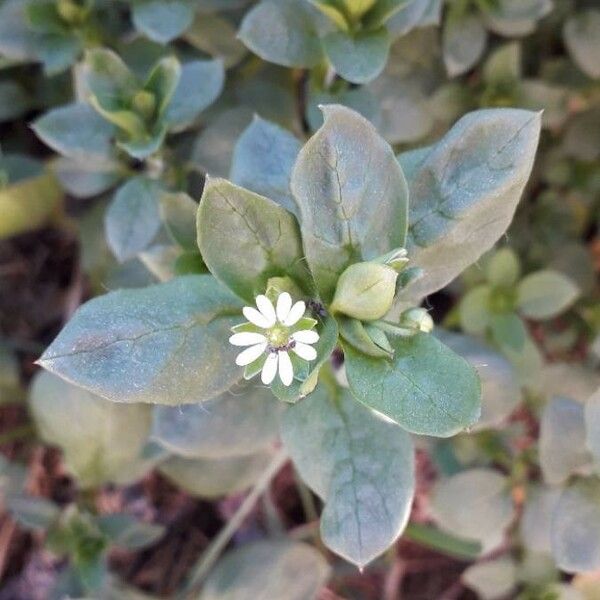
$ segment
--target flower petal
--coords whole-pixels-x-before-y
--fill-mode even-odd
[[[261,379],[264,385],[268,385],[272,382],[275,377],[277,371],[278,361],[278,353],[273,352],[268,355],[262,370],[261,375]]]
[[[279,376],[284,386],[288,386],[292,383],[294,374],[293,373],[293,366],[290,357],[286,351],[279,351],[279,359],[278,368]]]
[[[308,344],[312,344],[316,343],[319,339],[319,335],[316,331],[312,330],[303,330],[292,333],[292,338],[297,342]]]
[[[298,356],[307,361],[313,361],[317,356],[317,351],[313,347],[303,343],[297,342],[294,347],[293,350]]]
[[[292,305],[292,299],[289,293],[284,292],[279,295],[277,302],[276,313],[278,319],[282,324],[288,316]]]
[[[248,346],[252,345],[259,344],[266,342],[266,337],[262,334],[258,333],[244,332],[233,334],[229,339],[230,343],[235,346]]]
[[[275,309],[271,301],[264,295],[260,295],[256,297],[256,304],[259,310],[268,321],[269,323],[268,327],[272,327],[276,322],[276,316]]]
[[[257,359],[265,350],[267,346],[266,342],[248,347],[237,356],[235,361],[238,366],[245,366],[251,363]]]
[[[305,303],[302,301],[297,301],[292,307],[288,315],[284,321],[284,325],[288,326],[292,326],[298,322],[302,317],[306,309]]]
[[[245,317],[253,324],[263,329],[267,329],[272,326],[269,320],[259,311],[252,307],[243,307],[242,311]]]

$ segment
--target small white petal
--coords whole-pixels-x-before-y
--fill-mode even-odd
[[[284,324],[289,327],[294,325],[303,317],[306,307],[304,301],[297,301],[292,307],[288,315],[284,321]]]
[[[253,324],[261,328],[266,329],[272,326],[269,320],[259,311],[252,307],[244,307],[242,311],[247,320]]]
[[[275,377],[277,371],[278,361],[278,353],[273,352],[268,355],[262,370],[261,375],[261,379],[264,385],[268,385],[272,382]]]
[[[237,357],[235,363],[240,366],[245,366],[253,362],[262,355],[267,346],[266,342],[264,343],[258,344],[250,347],[241,352]]]
[[[307,344],[312,344],[316,343],[319,339],[319,335],[316,331],[312,330],[303,330],[292,333],[292,337],[295,341],[300,342]]]
[[[306,361],[310,361],[314,360],[317,356],[317,351],[311,346],[301,343],[297,342],[294,347],[293,350],[296,354]]]
[[[293,366],[290,357],[286,351],[279,351],[279,359],[278,368],[279,376],[283,384],[287,387],[292,383],[293,379]]]
[[[292,299],[289,293],[283,292],[278,296],[276,311],[278,320],[283,323],[288,316],[292,305]]]
[[[268,327],[272,327],[276,322],[276,316],[275,309],[271,301],[264,295],[260,295],[256,297],[256,304],[259,310],[267,320],[269,323]]]
[[[229,342],[233,345],[238,346],[248,346],[252,345],[259,344],[266,342],[266,337],[259,333],[245,332],[241,332],[233,335],[229,338]]]

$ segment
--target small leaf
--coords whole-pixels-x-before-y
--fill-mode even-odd
[[[506,313],[502,314],[493,314],[490,319],[490,323],[492,338],[502,351],[508,349],[514,352],[521,352],[524,348],[529,335],[526,327],[521,318],[516,313]]]
[[[320,41],[317,34],[316,27],[309,5],[305,0],[262,0],[245,15],[240,28],[239,36],[243,43],[253,52],[265,60],[278,64],[290,67],[302,67],[309,68],[313,67],[320,61],[322,54]]]
[[[431,497],[431,510],[435,519],[442,528],[460,537],[481,542],[483,546],[483,552],[489,551],[501,542],[504,531],[514,517],[514,511],[510,493],[509,483],[506,477],[490,469],[476,468],[461,472],[436,484]]]
[[[504,86],[512,84],[518,85],[519,80],[521,77],[521,64],[522,60],[521,51],[521,46],[516,42],[503,45],[493,52],[484,65],[483,74],[485,81],[487,85],[497,85]]]
[[[587,75],[593,79],[600,79],[600,51],[598,41],[600,37],[600,10],[594,9],[580,12],[568,18],[564,25],[563,36],[568,50],[574,61],[581,70]]]
[[[60,107],[49,111],[35,121],[32,126],[33,130],[40,139],[54,150],[67,157],[77,160],[105,158],[111,156],[112,152],[111,140],[115,132],[115,128],[101,117],[87,104],[76,103]]]
[[[234,362],[238,350],[229,344],[230,328],[241,320],[242,303],[210,275],[178,277],[170,282],[141,289],[119,290],[94,299],[82,306],[38,361],[45,368],[99,395],[116,402],[145,402],[171,405],[200,402],[212,398],[230,388],[241,376]]]
[[[584,408],[582,404],[566,398],[553,398],[545,407],[541,418],[540,429],[539,452],[540,464],[545,481],[552,485],[558,485],[564,483],[571,475],[576,473],[590,463],[591,459],[585,443],[585,427]]]
[[[275,399],[269,389],[252,383],[243,383],[200,405],[195,405],[172,407],[157,407],[153,413],[152,438],[172,452],[180,456],[191,458],[221,458],[251,454],[266,449],[276,438],[278,433],[282,404]]]
[[[160,195],[159,202],[161,217],[173,241],[186,251],[197,251],[196,216],[198,208],[198,204],[185,193],[169,193],[165,192]]]
[[[182,64],[181,73],[177,86],[166,110],[165,117],[170,127],[180,129],[190,124],[208,107],[217,99],[223,89],[225,74],[222,62],[218,60],[199,60]]]
[[[153,41],[164,44],[180,36],[192,23],[194,16],[194,9],[191,2],[187,0],[136,0],[133,5],[132,16],[133,22],[137,30],[144,34]]]
[[[257,295],[264,292],[269,278],[279,276],[291,276],[301,284],[307,282],[308,274],[304,263],[302,245],[297,223],[293,215],[272,201],[221,179],[209,179],[205,185],[198,213],[198,245],[205,261],[211,272],[239,296],[252,303]]]
[[[197,458],[191,459],[174,456],[159,465],[160,472],[184,490],[193,495],[205,498],[215,498],[241,492],[252,486],[268,465],[272,454],[264,450],[257,453],[241,456],[233,456],[222,458]]]
[[[140,463],[142,449],[149,433],[151,416],[148,406],[116,404],[69,383],[50,373],[40,372],[34,381],[29,401],[29,406],[42,439],[47,443],[59,446],[63,451],[67,468],[77,479],[80,486],[87,488],[110,482],[120,481],[126,471]]]
[[[118,163],[106,160],[99,161],[79,160],[74,160],[67,158],[59,157],[52,161],[51,168],[63,188],[70,194],[78,198],[88,198],[99,195],[113,187],[124,175]]]
[[[420,155],[420,160],[412,167],[408,177],[410,192],[410,220],[407,249],[412,265],[422,267],[425,275],[408,288],[406,293],[418,299],[443,287],[494,245],[509,225],[531,170],[538,142],[541,118],[539,114],[513,109],[492,109],[471,113],[461,119],[439,143]]]
[[[410,437],[399,427],[357,403],[347,391],[341,391],[337,397],[329,397],[323,386],[285,412],[282,432],[284,443],[303,479],[326,502],[321,518],[321,535],[324,542],[330,549],[360,567],[368,564],[393,544],[406,526],[414,492],[413,446]]]
[[[600,481],[596,477],[583,480],[579,480],[563,491],[553,514],[551,532],[553,556],[559,568],[567,572],[591,571],[600,568]]]
[[[60,510],[58,506],[46,498],[20,495],[6,497],[7,508],[10,512],[12,517],[21,525],[28,528],[46,530],[57,521],[60,515]]]
[[[130,550],[137,550],[152,545],[165,534],[165,528],[161,525],[143,522],[128,514],[124,513],[111,513],[113,514],[100,515],[95,521],[102,534],[108,537],[111,542],[122,548]]]
[[[462,579],[465,585],[471,589],[477,592],[481,600],[495,600],[507,597],[514,589],[518,583],[517,576],[517,566],[513,559],[501,557],[493,560],[484,562],[470,566],[462,573]]]
[[[342,31],[337,31],[327,34],[323,39],[323,47],[336,72],[342,77],[351,83],[362,84],[372,81],[383,71],[388,57],[390,46],[390,39],[385,27],[380,29],[352,34]]]
[[[503,356],[486,345],[470,337],[436,329],[435,335],[455,352],[467,360],[476,370],[481,380],[482,394],[482,408],[480,420],[472,428],[477,431],[488,428],[500,428],[518,405],[521,400],[521,393],[514,368]]]
[[[230,178],[233,183],[269,198],[278,203],[291,213],[296,214],[298,209],[290,191],[290,181],[293,167],[301,147],[300,141],[288,131],[270,122],[255,116],[252,122],[240,137],[235,146],[230,174]]]
[[[443,33],[443,58],[449,76],[454,77],[469,71],[479,60],[484,52],[487,41],[487,33],[480,18],[475,13],[459,18],[447,18]]]
[[[357,113],[339,105],[330,105],[323,108],[325,123],[301,150],[292,175],[292,191],[300,210],[302,234],[307,261],[322,299],[327,302],[332,300],[339,275],[352,263],[371,260],[395,248],[404,247],[408,204],[408,192],[402,171],[393,160],[393,153],[389,145],[381,138],[372,125]]]
[[[511,287],[516,284],[520,276],[521,269],[519,259],[517,255],[511,248],[506,247],[495,252],[485,266],[485,270],[487,279],[492,286],[503,287]]]
[[[346,370],[351,391],[359,401],[383,414],[412,433],[445,437],[451,436],[476,423],[480,415],[480,400],[481,392],[479,379],[473,367],[430,334],[419,333],[410,337],[393,336],[390,341],[395,353],[392,360],[369,357],[344,344]]]
[[[525,547],[528,551],[538,553],[551,554],[551,523],[557,504],[562,492],[560,488],[549,487],[538,485],[529,489],[522,518],[520,524],[520,536]]]
[[[249,543],[233,550],[223,557],[209,575],[198,600],[242,600],[242,598],[253,598],[257,600],[310,600],[316,598],[320,589],[326,582],[330,570],[323,556],[309,545],[285,540],[268,540]]]
[[[518,307],[522,314],[529,318],[542,320],[554,317],[568,309],[576,300],[579,295],[579,289],[568,277],[557,271],[543,270],[532,273],[520,281],[517,291],[518,295]]]
[[[122,262],[135,257],[138,253],[147,248],[157,234],[161,224],[158,202],[160,197],[161,187],[158,183],[144,177],[136,177],[130,180],[117,190],[113,201],[107,211],[105,219],[105,226],[107,242],[118,260]]]
[[[489,326],[492,316],[490,312],[490,300],[492,291],[489,285],[479,285],[468,291],[462,298],[459,305],[459,316],[462,329],[467,333],[474,335],[480,335],[484,333]]]

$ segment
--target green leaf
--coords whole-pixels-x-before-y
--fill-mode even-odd
[[[220,60],[228,69],[238,64],[247,53],[247,49],[238,38],[236,29],[233,23],[224,17],[216,14],[202,14],[197,17],[193,24],[184,35],[184,39],[193,46]]]
[[[435,335],[455,352],[467,360],[476,370],[481,381],[482,395],[482,408],[480,420],[472,427],[476,431],[489,428],[500,428],[521,401],[521,393],[514,368],[503,356],[486,345],[470,337],[436,329]]]
[[[102,108],[107,111],[115,111],[123,108],[123,100],[133,95],[139,89],[139,83],[135,77],[119,56],[111,50],[100,48],[88,50],[86,54],[83,73],[86,86]]]
[[[66,467],[77,479],[80,487],[93,487],[106,482],[120,481],[126,472],[139,464],[141,453],[150,429],[151,414],[147,406],[138,404],[128,405],[114,403],[69,383],[50,373],[40,372],[33,384],[29,401],[29,406],[42,439],[49,444],[57,445],[63,450]]]
[[[491,109],[471,113],[462,118],[445,137],[428,151],[422,153],[418,162],[412,166],[408,178],[410,193],[410,219],[407,248],[412,265],[422,267],[425,275],[406,290],[415,298],[420,298],[443,287],[494,245],[509,225],[532,168],[539,137],[541,119],[539,114],[513,109]],[[410,156],[400,155],[401,163]]]
[[[476,423],[480,415],[480,401],[481,391],[479,379],[473,367],[430,334],[419,333],[410,337],[392,337],[390,342],[394,350],[393,360],[380,359],[367,356],[344,344],[346,370],[351,390],[358,400],[388,417],[412,433],[445,437],[451,436]]]
[[[551,533],[553,556],[559,568],[569,573],[595,570],[600,567],[600,481],[596,477],[583,480],[579,480],[571,486],[564,490],[558,502],[553,515]]]
[[[483,69],[483,77],[487,85],[499,85],[504,86],[512,84],[517,85],[521,77],[521,64],[522,60],[521,51],[521,46],[516,42],[512,42],[504,45],[493,52],[486,62]]]
[[[487,32],[479,16],[472,13],[459,18],[447,18],[443,33],[443,53],[444,63],[449,76],[454,77],[469,71],[479,60],[483,54],[487,43]]]
[[[257,295],[265,292],[268,279],[277,276],[291,276],[300,284],[307,283],[308,275],[303,259],[302,243],[297,223],[293,215],[272,201],[221,179],[210,179],[206,182],[198,213],[198,245],[204,260],[212,273],[239,296],[252,304]]]
[[[343,10],[340,10],[341,7],[336,6],[335,1],[331,2],[331,0],[307,0],[331,21],[335,25],[337,29],[344,31],[349,31],[349,24]]]
[[[321,46],[316,27],[309,5],[305,0],[263,0],[245,14],[238,35],[242,42],[253,52],[265,60],[285,66],[310,68],[315,66],[321,60],[322,54]]]
[[[501,598],[508,597],[517,585],[518,581],[517,576],[517,566],[512,558],[501,557],[493,560],[470,566],[463,573],[461,577],[466,586],[475,591],[482,600],[494,600]]]
[[[342,31],[338,31],[327,34],[323,39],[323,47],[336,72],[342,77],[351,83],[362,84],[372,81],[383,71],[388,57],[391,42],[386,28],[381,28],[376,30],[361,32],[353,34]]]
[[[45,498],[20,495],[6,497],[7,507],[12,517],[21,525],[28,528],[46,530],[58,520],[60,513],[59,507],[51,501]]]
[[[501,542],[505,528],[509,525],[515,515],[510,493],[509,481],[506,477],[491,469],[476,468],[463,471],[447,479],[442,480],[435,485],[431,498],[431,513],[441,528],[459,537],[477,541],[482,544],[484,553],[492,549]]]
[[[586,444],[596,459],[600,461],[600,389],[597,390],[587,401],[585,405],[585,418]]]
[[[350,15],[354,20],[359,20],[371,9],[378,3],[378,0],[342,0],[342,4],[346,9]]]
[[[487,330],[492,316],[489,309],[490,301],[492,290],[489,285],[484,284],[475,287],[467,292],[462,298],[459,305],[459,314],[461,327],[467,333],[474,335],[481,335]]]
[[[201,405],[193,405],[174,407],[158,407],[154,410],[152,436],[160,445],[180,456],[190,458],[221,458],[252,454],[269,447],[278,435],[280,417],[283,405],[275,399],[268,388],[251,383],[242,383]]]
[[[521,318],[516,313],[506,313],[504,314],[495,314],[491,316],[490,322],[492,338],[500,348],[502,350],[509,349],[514,352],[519,352],[523,350],[529,335],[526,327]]]
[[[129,550],[137,550],[152,545],[165,534],[165,528],[161,525],[143,522],[128,514],[124,513],[113,513],[111,514],[101,515],[94,521],[103,535],[108,537],[111,542],[120,547]]]
[[[300,210],[302,234],[307,261],[322,299],[327,302],[332,300],[339,275],[352,263],[373,259],[395,248],[405,246],[408,203],[408,192],[403,173],[393,159],[393,152],[368,121],[350,109],[337,105],[323,106],[325,123],[301,150],[292,175],[291,188]]]
[[[330,396],[324,387],[320,387],[311,395],[290,408],[284,415],[282,432],[284,443],[303,479],[326,502],[321,518],[321,538],[330,549],[361,568],[389,548],[403,531],[407,523],[414,492],[413,446],[410,437],[402,429],[354,401],[348,392],[341,390],[337,397]]]
[[[508,247],[504,247],[493,254],[485,266],[486,277],[489,283],[493,286],[510,288],[516,284],[520,276],[521,270],[520,262],[518,256],[515,251]]]
[[[54,150],[67,157],[78,160],[95,160],[110,157],[112,153],[112,138],[115,132],[115,128],[95,112],[89,105],[81,103],[74,103],[51,110],[35,121],[32,125],[33,130],[40,139]]]
[[[222,458],[197,458],[191,459],[173,456],[159,466],[160,472],[182,489],[193,495],[205,498],[216,498],[241,492],[252,486],[264,471],[271,459],[271,452],[263,450],[257,453],[241,456],[233,456]]]
[[[144,91],[151,93],[156,102],[156,111],[151,111],[152,116],[158,121],[160,121],[168,108],[180,80],[182,67],[178,60],[174,57],[164,57],[157,62],[150,72],[144,86]]]
[[[598,42],[600,35],[600,10],[596,9],[589,9],[570,16],[564,24],[563,33],[564,41],[571,56],[578,67],[587,75],[593,79],[600,79],[600,50]]]
[[[381,26],[401,11],[411,6],[411,0],[378,0],[373,7],[365,16],[363,22],[365,27],[374,29]],[[425,2],[412,0],[412,6],[417,7],[420,12]]]
[[[344,340],[353,346],[357,350],[367,355],[375,357],[391,357],[393,354],[393,349],[389,343],[385,333],[373,326],[367,328],[361,321],[339,315],[336,319],[340,329],[340,334]],[[372,337],[373,332],[378,331],[380,335]],[[377,341],[385,340],[380,346]]]
[[[165,192],[160,195],[159,202],[161,217],[173,241],[186,251],[197,251],[196,216],[198,208],[198,204],[184,192],[174,193]]]
[[[565,483],[570,476],[578,472],[591,462],[591,457],[586,447],[584,407],[581,403],[565,398],[558,397],[550,400],[543,410],[540,425],[539,454],[540,464],[545,481],[553,486]]]
[[[119,290],[94,299],[82,306],[38,361],[45,368],[99,395],[116,402],[144,402],[173,405],[206,401],[228,389],[241,377],[234,361],[238,350],[229,344],[230,328],[241,320],[241,302],[209,275],[181,277],[167,283],[141,289]]]
[[[133,5],[132,18],[136,29],[155,42],[165,44],[178,37],[191,25],[194,17],[194,6],[187,0],[136,0]]]
[[[273,200],[295,215],[298,209],[291,193],[290,186],[291,173],[301,147],[300,143],[294,135],[282,128],[256,115],[252,122],[240,137],[235,146],[230,174],[231,181],[240,186],[246,188]]]
[[[530,552],[541,553],[551,555],[551,521],[558,501],[562,492],[562,488],[550,487],[539,485],[529,487],[524,510],[520,525],[520,537],[525,548]]]
[[[140,252],[148,247],[157,234],[161,224],[159,209],[159,200],[162,189],[158,182],[142,177],[136,177],[129,180],[117,191],[105,217],[106,238],[111,249],[119,261],[123,262],[134,257]]]
[[[177,86],[166,110],[165,117],[170,127],[180,129],[192,123],[200,114],[204,110],[214,102],[221,93],[224,84],[225,74],[222,62],[218,60],[199,60],[182,64],[181,73]]]
[[[41,61],[44,69],[44,74],[49,77],[61,73],[70,67],[75,63],[83,49],[82,41],[75,35],[70,33],[65,35],[61,34],[48,34],[35,38],[34,44],[35,52],[39,61]]]
[[[532,273],[521,280],[517,289],[518,297],[518,308],[525,317],[542,320],[551,318],[565,311],[575,302],[579,295],[579,289],[572,280],[558,271],[544,270]]]
[[[257,600],[307,600],[316,598],[320,589],[326,582],[330,570],[324,557],[311,546],[301,543],[284,540],[270,540],[253,542],[237,548],[224,556],[210,573],[198,600],[241,600],[245,598],[253,598]]]
[[[62,186],[69,194],[78,198],[88,198],[99,195],[113,187],[124,175],[122,167],[116,162],[104,159],[99,161],[79,160],[74,160],[67,158],[59,157],[52,161],[51,168]]]

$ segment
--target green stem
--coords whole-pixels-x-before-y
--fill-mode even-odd
[[[280,449],[257,481],[236,512],[225,526],[213,540],[192,570],[191,575],[183,591],[179,596],[181,600],[193,598],[196,590],[208,574],[235,533],[253,509],[256,503],[276,475],[288,459],[286,452]]]

